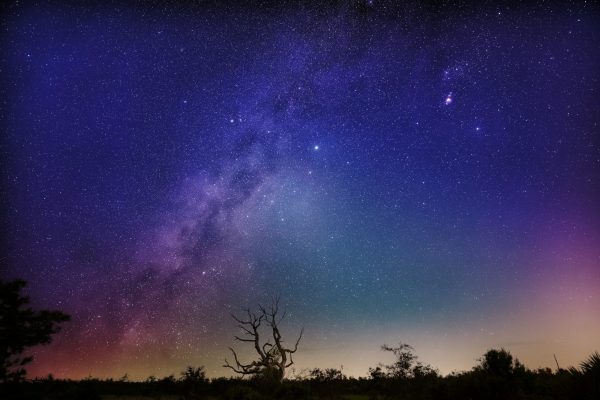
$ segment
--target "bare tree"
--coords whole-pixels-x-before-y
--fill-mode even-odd
[[[243,334],[242,336],[234,336],[237,341],[252,343],[259,359],[246,364],[241,363],[234,349],[229,347],[236,365],[232,365],[226,358],[224,367],[229,368],[235,372],[244,375],[260,376],[282,381],[285,375],[285,370],[293,364],[293,355],[297,350],[303,334],[302,328],[293,348],[286,348],[280,332],[279,327],[287,314],[284,310],[280,315],[279,302],[279,297],[274,297],[269,308],[259,305],[257,313],[249,309],[244,309],[246,315],[241,319],[232,314],[232,318],[236,321]],[[271,337],[261,343],[260,330],[261,325],[270,327]]]

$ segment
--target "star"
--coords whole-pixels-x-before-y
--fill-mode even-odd
[[[314,148],[315,151],[318,151],[320,149],[319,145],[315,145]]]

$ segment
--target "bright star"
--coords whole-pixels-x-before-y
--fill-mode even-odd
[[[315,145],[314,148],[315,151],[318,151],[319,150],[319,146],[317,145]]]
[[[452,94],[450,94],[452,93],[448,94],[445,100],[445,105],[450,105],[452,102]]]

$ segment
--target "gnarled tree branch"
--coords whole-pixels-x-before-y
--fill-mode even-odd
[[[224,367],[228,368],[239,374],[246,375],[255,375],[273,373],[280,381],[284,378],[286,368],[290,367],[294,362],[292,356],[298,350],[298,346],[303,336],[303,328],[297,339],[293,348],[286,348],[279,329],[279,324],[283,321],[286,316],[285,310],[279,316],[279,297],[274,297],[268,309],[262,305],[258,305],[258,312],[254,313],[249,309],[244,309],[246,315],[245,319],[239,318],[232,314],[232,318],[237,322],[239,327],[245,336],[234,336],[235,339],[241,342],[246,342],[253,343],[259,359],[248,364],[244,364],[240,362],[236,353],[233,348],[229,348],[233,355],[235,365],[230,364],[226,358]],[[266,341],[261,346],[259,329],[264,321],[270,327],[273,343]]]

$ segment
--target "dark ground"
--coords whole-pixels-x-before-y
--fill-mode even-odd
[[[3,385],[0,394],[3,399],[65,399],[129,399],[216,399],[239,400],[280,399],[343,399],[347,400],[404,399],[547,399],[600,399],[600,380],[597,369],[585,371],[575,369],[553,372],[548,369],[533,371],[524,369],[511,371],[507,373],[477,370],[444,377],[436,376],[414,377],[402,379],[383,378],[357,379],[344,377],[329,379],[325,377],[288,381],[278,384],[257,380],[223,379],[187,381],[182,379],[167,378],[142,382],[135,382],[88,379],[80,381],[45,379]]]

